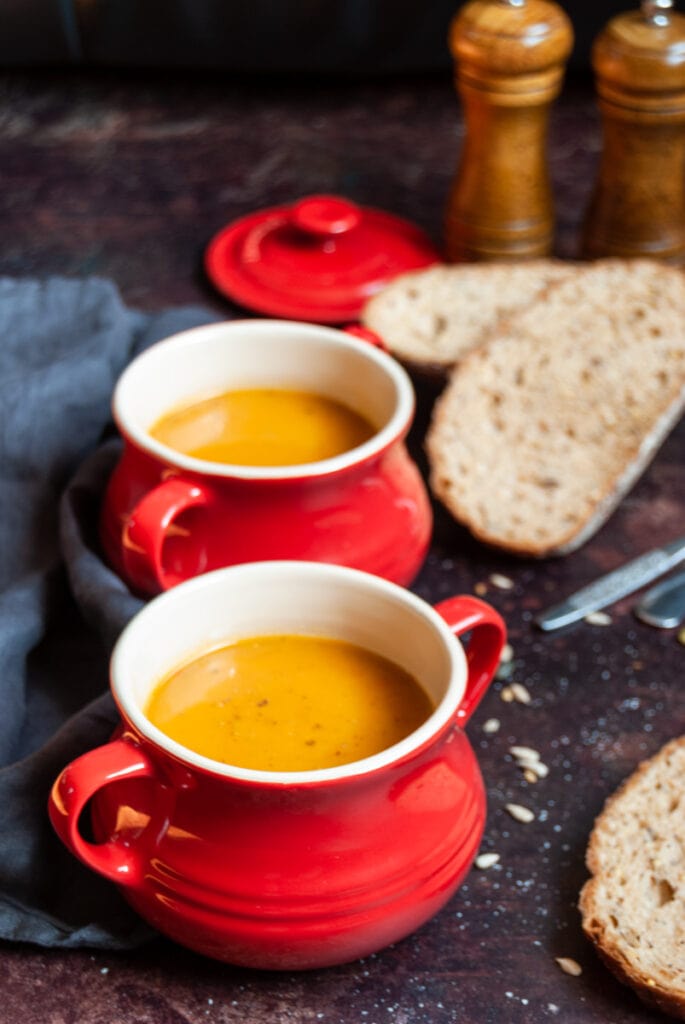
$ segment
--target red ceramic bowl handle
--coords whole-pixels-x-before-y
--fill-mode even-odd
[[[344,327],[344,332],[350,335],[366,342],[387,352],[387,347],[381,336],[374,331],[359,324],[351,324]]]
[[[456,715],[456,721],[459,726],[465,726],[478,705],[497,670],[506,638],[506,627],[500,615],[488,604],[468,595],[461,595],[442,602],[434,607],[456,636],[473,631],[466,652],[468,673],[464,695]]]
[[[210,498],[208,490],[194,482],[178,477],[169,477],[147,493],[133,509],[127,518],[122,535],[122,560],[127,581],[139,590],[149,591],[151,582],[156,590],[167,590],[183,581],[184,576],[165,570],[163,562],[163,547],[170,528],[177,517],[188,508],[209,504]]]
[[[113,840],[97,844],[85,840],[79,830],[79,818],[88,802],[99,789],[112,782],[142,777],[159,777],[155,766],[138,746],[125,739],[117,739],[106,745],[89,751],[69,764],[55,781],[48,802],[48,810],[51,821],[58,835],[70,851],[86,865],[103,876],[121,885],[136,887],[143,882],[146,859],[135,844]]]

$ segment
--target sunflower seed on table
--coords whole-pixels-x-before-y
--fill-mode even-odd
[[[509,753],[518,760],[522,759],[532,761],[540,761],[540,755],[538,751],[532,748],[524,746],[513,746],[509,748]]]
[[[519,683],[514,682],[505,686],[501,692],[501,699],[507,702],[515,702],[528,705],[531,701],[531,696],[526,687]]]
[[[487,734],[493,734],[499,731],[501,723],[498,718],[490,718],[484,723],[483,727],[483,731]]]
[[[542,778],[546,778],[549,773],[548,767],[541,761],[539,752],[532,748],[524,746],[513,746],[509,748],[509,753],[514,757],[517,766],[523,770],[525,780],[532,784]]]
[[[500,861],[500,854],[493,852],[486,852],[478,855],[475,860],[475,866],[480,870],[486,870],[492,867]]]
[[[522,805],[509,803],[504,806],[509,815],[519,822],[525,824],[530,823],[535,820],[535,813],[528,808]]]
[[[612,618],[607,613],[600,611],[596,611],[587,614],[584,618],[584,621],[589,624],[599,626],[606,626],[612,624]]]
[[[521,703],[529,703],[531,700],[531,696],[527,688],[521,683],[514,682],[511,685],[516,700]]]
[[[582,968],[580,964],[572,958],[564,957],[556,957],[556,962],[564,973],[576,977],[582,975]]]
[[[514,581],[502,574],[498,573],[492,573],[489,578],[490,583],[497,588],[503,590],[511,590],[514,586]]]
[[[522,760],[517,762],[518,767],[522,768],[526,772],[532,773],[537,779],[542,779],[547,777],[549,773],[549,767],[540,761],[530,761]]]

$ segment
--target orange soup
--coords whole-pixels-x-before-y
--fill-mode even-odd
[[[407,736],[426,720],[433,711],[433,703],[418,681],[391,661],[356,645],[334,639],[299,636],[264,636],[242,640],[208,652],[173,671],[158,683],[145,709],[148,719],[168,736],[193,751],[214,760],[239,767],[271,771],[301,771],[338,766],[376,754]]]
[[[227,392],[174,409],[160,418],[149,431],[152,437],[179,452],[200,459],[226,464],[260,466],[280,466],[305,464],[320,461],[353,449],[373,436],[375,429],[366,419],[345,405],[331,398],[304,391],[269,389],[246,389]]]

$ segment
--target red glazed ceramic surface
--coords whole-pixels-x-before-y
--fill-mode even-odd
[[[187,583],[149,604],[122,635],[112,660],[112,688],[123,718],[118,738],[78,759],[66,768],[53,786],[49,810],[55,828],[68,847],[88,866],[118,884],[139,913],[162,932],[203,954],[236,964],[272,969],[317,968],[362,957],[408,934],[431,917],[451,896],[469,869],[480,842],[485,820],[484,788],[476,760],[462,729],[485,691],[498,663],[505,634],[500,616],[486,604],[469,596],[452,598],[433,609],[403,589],[360,572],[310,563],[266,563],[224,570]],[[149,725],[141,710],[142,700],[160,669],[188,649],[197,650],[199,636],[212,637],[223,620],[239,633],[290,628],[291,621],[305,622],[311,630],[366,643],[412,670],[422,665],[422,681],[438,700],[434,714],[409,737],[378,755],[339,768],[274,774],[234,768],[192,754]],[[79,832],[78,817],[92,796],[97,844],[88,843]],[[466,657],[455,635],[473,631]],[[175,651],[162,653],[164,634]]]
[[[361,207],[340,196],[313,195],[302,199],[290,206],[273,207],[250,214],[230,224],[217,234],[208,247],[205,258],[207,274],[219,290],[245,307],[267,314],[324,323],[339,323],[357,318],[367,300],[400,273],[436,263],[441,258],[430,240],[418,227],[399,217],[375,208]]]
[[[414,413],[413,391],[407,375],[392,358],[369,344],[329,328],[278,321],[247,321],[201,327],[160,343],[133,362],[118,384],[114,401],[115,418],[125,441],[124,453],[110,480],[103,504],[101,538],[108,561],[135,591],[153,595],[197,574],[232,564],[259,560],[296,558],[350,565],[407,585],[424,560],[430,539],[432,516],[425,485],[403,442]],[[235,379],[242,386],[300,387],[332,395],[363,412],[379,428],[371,440],[344,455],[303,466],[269,468],[223,466],[181,455],[154,440],[145,432],[158,416],[184,401],[229,388]]]

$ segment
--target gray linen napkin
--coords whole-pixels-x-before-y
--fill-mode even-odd
[[[151,934],[111,885],[80,865],[55,837],[46,813],[47,795],[58,772],[81,752],[107,740],[117,719],[108,690],[108,654],[121,629],[142,604],[101,560],[97,542],[97,521],[103,486],[118,456],[119,441],[111,439],[110,400],[114,382],[128,361],[154,341],[189,327],[217,319],[204,309],[188,308],[147,315],[125,308],[113,284],[101,279],[0,280],[0,938],[63,947],[125,948],[138,944]]]

